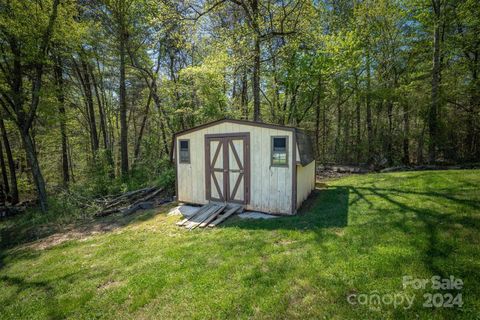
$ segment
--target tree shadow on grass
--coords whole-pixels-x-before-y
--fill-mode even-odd
[[[166,204],[152,210],[142,210],[126,216],[120,213],[110,215],[106,217],[82,219],[75,220],[67,224],[58,222],[54,219],[48,223],[38,224],[34,224],[26,226],[21,219],[28,219],[28,216],[15,216],[11,218],[13,220],[9,227],[0,228],[0,271],[4,265],[4,260],[10,249],[17,247],[21,249],[27,247],[31,249],[45,249],[58,244],[71,240],[77,240],[92,235],[110,232],[129,225],[136,224],[152,219],[158,214],[165,212],[172,204]],[[34,255],[36,250],[21,250],[16,252],[15,256],[21,258],[24,251]]]
[[[133,214],[125,216],[121,214],[114,214],[107,217],[85,220],[79,220],[72,223],[67,226],[53,224],[48,227],[34,225],[25,230],[20,227],[0,230],[0,272],[9,264],[8,260],[12,259],[16,262],[23,260],[31,260],[41,255],[43,250],[71,240],[77,240],[97,234],[108,233],[127,226],[144,222],[153,218],[158,214],[164,213],[170,205],[168,203],[153,210],[139,211]],[[7,281],[8,279],[1,277],[0,280]],[[35,286],[35,281],[30,283]],[[42,284],[38,282],[38,287]]]
[[[452,259],[460,249],[455,239],[449,239],[449,235],[452,231],[452,226],[456,226],[468,233],[474,233],[480,231],[480,217],[459,213],[444,213],[424,205],[424,201],[438,201],[460,206],[471,212],[478,211],[479,205],[476,201],[446,192],[409,190],[390,188],[339,186],[314,191],[296,216],[283,217],[265,220],[241,219],[237,217],[225,223],[224,228],[232,227],[255,230],[314,230],[320,243],[328,236],[327,228],[342,228],[347,227],[349,220],[349,213],[355,205],[365,205],[366,210],[360,211],[362,207],[357,207],[350,214],[350,223],[353,227],[352,231],[358,234],[367,251],[375,247],[383,239],[388,239],[391,233],[401,232],[421,254],[424,266],[434,275],[438,275],[444,278],[448,278],[451,271],[445,264]],[[457,270],[457,276],[467,277],[467,270]]]
[[[52,285],[61,281],[74,282],[79,273],[75,272],[66,275],[55,277],[54,279],[47,281],[34,280],[5,275],[0,275],[0,282],[9,287],[13,288],[10,295],[11,300],[18,299],[17,294],[28,292],[29,290],[33,290],[34,294],[43,294],[46,302],[45,305],[47,309],[48,318],[55,319],[65,318],[65,314],[62,314],[63,310],[59,307],[56,294],[55,289]]]
[[[425,206],[417,206],[410,200],[415,196],[417,200],[421,199],[433,201],[444,201],[470,208],[473,212],[479,209],[479,203],[473,200],[460,198],[448,193],[442,193],[434,191],[428,192],[422,192],[414,190],[403,190],[392,188],[360,187],[345,186],[361,198],[365,199],[365,193],[369,193],[371,198],[372,196],[381,199],[394,206],[394,210],[378,210],[379,212],[401,214],[401,219],[390,219],[385,215],[378,215],[362,226],[362,228],[370,228],[375,225],[383,227],[384,232],[399,230],[405,234],[411,235],[412,242],[423,238],[426,243],[417,244],[417,248],[422,254],[424,266],[433,274],[447,279],[452,272],[445,269],[442,264],[452,259],[458,249],[458,245],[455,240],[453,235],[451,239],[445,236],[452,232],[454,226],[460,226],[466,230],[477,232],[480,228],[480,217],[468,216],[458,213],[445,213]],[[473,264],[469,270],[457,269],[457,277],[466,277],[475,268]],[[415,221],[422,222],[418,225],[411,224]],[[407,217],[407,213],[414,213],[414,216]],[[382,230],[377,227],[378,232]]]
[[[238,217],[231,219],[221,226],[222,228],[235,227],[249,229],[257,229],[274,230],[279,229],[302,230],[316,230],[320,228],[342,228],[348,225],[349,188],[344,187],[330,187],[326,189],[315,189],[311,194],[307,200],[305,200],[297,214],[293,216],[285,216],[269,219],[242,219]]]
[[[435,198],[448,200],[457,204],[468,206],[474,209],[480,209],[480,204],[477,200],[459,198],[452,195],[446,191],[445,192],[429,191],[424,192],[415,190],[403,190],[395,188],[387,188],[365,187],[356,187],[348,186],[349,190],[354,190],[354,192],[359,193],[362,191],[369,191],[381,196],[379,192],[383,192],[385,194],[392,194],[397,195],[401,194],[406,195],[413,195],[430,197]],[[462,190],[454,190],[457,192]]]

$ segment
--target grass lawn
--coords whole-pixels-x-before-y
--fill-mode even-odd
[[[480,319],[480,170],[464,170],[357,175],[322,183],[297,216],[265,220],[241,220],[236,217],[217,229],[187,231],[173,225],[180,217],[166,215],[168,207],[136,214],[127,218],[110,217],[83,225],[81,232],[70,231],[75,239],[55,244],[61,236],[45,238],[32,243],[21,239],[35,231],[26,228],[25,218],[20,216],[0,222],[0,319],[80,318],[84,319],[101,318],[128,319],[137,318],[212,318],[264,318],[268,319],[295,318],[333,318],[342,319],[385,318]],[[429,285],[424,289],[402,286],[402,276],[427,279],[435,275],[446,277],[452,275],[463,280],[463,290],[434,291]],[[415,299],[409,310],[406,303],[396,307],[390,304],[349,304],[347,297],[374,294],[411,296]],[[424,293],[462,293],[463,308],[424,308]]]

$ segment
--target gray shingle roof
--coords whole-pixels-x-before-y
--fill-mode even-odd
[[[312,162],[315,158],[313,149],[313,145],[310,137],[308,134],[301,130],[296,128],[295,130],[296,134],[296,140],[298,147],[300,158],[299,160],[302,166],[304,166]]]

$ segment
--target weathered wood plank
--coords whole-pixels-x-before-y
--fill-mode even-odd
[[[211,215],[198,226],[202,228],[203,228],[208,225],[208,224],[219,216],[226,208],[226,206],[225,206],[221,209],[223,210],[219,210],[215,213]]]
[[[197,215],[188,221],[187,222],[184,226],[185,228],[189,229],[194,223],[198,222],[201,218],[202,217],[208,216],[212,211],[216,209],[217,205],[213,204],[211,204],[208,209],[205,210],[201,213]]]
[[[191,230],[195,229],[198,226],[212,215],[214,215],[218,212],[224,211],[225,205],[218,206],[218,205],[208,212],[206,212],[200,216],[194,221],[193,221],[189,224],[187,228],[188,228]]]
[[[200,224],[199,223],[199,227],[203,228],[209,224],[212,221],[220,215],[226,208],[226,206],[223,206],[222,208],[211,215]]]
[[[198,215],[204,212],[210,208],[211,206],[211,204],[207,204],[201,207],[193,214],[191,216],[184,219],[176,223],[177,226],[183,226],[189,222],[192,219]]]
[[[211,204],[207,204],[201,207],[192,215],[191,216],[184,219],[183,220],[176,223],[177,226],[182,226],[187,223],[190,219],[192,219],[203,212],[208,209],[213,205]]]
[[[207,226],[211,227],[214,227],[221,223],[236,212],[242,208],[241,206],[235,206],[230,209],[226,211],[223,215],[219,216],[219,217]]]

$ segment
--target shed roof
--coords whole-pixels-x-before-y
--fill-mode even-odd
[[[297,128],[291,126],[287,126],[267,123],[244,120],[230,119],[227,118],[223,119],[217,120],[200,125],[184,130],[174,133],[174,139],[179,136],[199,130],[220,124],[225,122],[269,128],[292,131],[295,134],[299,152],[300,158],[300,162],[303,166],[311,162],[315,159],[314,156],[313,149],[311,141],[310,136],[303,131]]]
[[[221,119],[213,121],[200,125],[184,130],[175,133],[175,137],[185,134],[206,128],[220,124],[228,122],[229,123],[234,123],[246,125],[256,126],[275,129],[293,131],[294,131],[296,127],[273,124],[270,124],[261,122],[257,122],[246,120],[242,120],[223,118],[225,119]]]
[[[313,147],[310,136],[303,131],[299,129],[295,128],[296,136],[296,140],[300,157],[300,162],[302,166],[304,166],[312,162],[315,158],[313,150]]]

